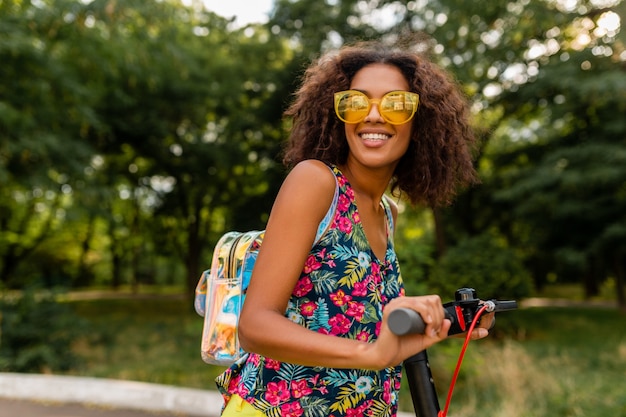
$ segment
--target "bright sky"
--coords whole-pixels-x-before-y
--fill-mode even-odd
[[[208,10],[210,10],[223,17],[229,18],[236,15],[236,25],[243,26],[249,23],[258,22],[263,23],[267,21],[267,15],[270,11],[273,4],[273,0],[203,0]]]

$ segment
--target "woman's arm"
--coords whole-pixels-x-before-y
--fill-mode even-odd
[[[268,222],[263,243],[256,262],[239,323],[239,338],[243,348],[250,352],[255,352],[274,359],[303,365],[348,368],[380,369],[398,364],[405,358],[445,338],[450,323],[444,323],[443,308],[438,296],[412,297],[402,297],[392,301],[384,311],[399,307],[413,308],[422,314],[428,324],[428,336],[415,335],[398,337],[391,333],[384,322],[377,342],[369,343],[317,333],[292,322],[284,316],[287,304],[313,243],[318,225],[330,206],[335,191],[335,178],[328,168],[320,161],[306,161],[297,165],[287,177],[277,197]]]

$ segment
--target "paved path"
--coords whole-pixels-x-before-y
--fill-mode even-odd
[[[71,404],[48,402],[43,402],[0,398],[0,417],[207,417],[207,415],[197,415],[177,413],[169,413],[122,409],[114,409],[101,406],[93,406],[78,404]]]
[[[218,417],[222,404],[221,396],[215,391],[185,388],[139,382],[67,376],[11,373],[0,373],[0,417],[101,417],[105,416],[126,417]]]

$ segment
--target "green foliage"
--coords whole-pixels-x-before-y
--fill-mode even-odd
[[[416,295],[427,294],[433,290],[429,288],[427,278],[434,263],[433,254],[435,254],[431,211],[423,209],[409,209],[403,207],[403,212],[398,218],[394,242],[395,248],[401,267],[401,272],[407,295]]]
[[[456,289],[463,287],[470,287],[475,289],[481,299],[497,298],[502,299],[520,299],[531,294],[532,282],[530,275],[516,251],[507,246],[503,238],[491,233],[484,234],[463,240],[456,246],[449,249],[434,267],[429,283],[440,294],[453,294]]]
[[[561,282],[583,282],[588,296],[594,296],[603,282],[610,277],[616,277],[624,283],[623,265],[626,254],[623,245],[617,242],[625,237],[622,226],[626,220],[626,200],[623,192],[626,181],[626,122],[614,114],[626,112],[626,85],[622,68],[615,66],[611,58],[597,56],[587,51],[572,52],[566,60],[553,58],[553,63],[542,72],[535,82],[520,88],[515,99],[508,97],[511,106],[522,101],[533,105],[519,106],[510,116],[519,120],[528,120],[520,129],[525,129],[530,140],[515,140],[516,131],[502,132],[488,150],[500,171],[499,177],[493,179],[498,189],[493,195],[497,203],[508,205],[517,222],[514,241],[531,249],[532,254],[528,260],[535,265],[543,265],[536,275],[537,283],[542,286],[549,272],[555,272]],[[624,300],[624,290],[621,284],[617,292],[619,299]],[[516,143],[515,147],[496,149],[504,143]]]
[[[46,281],[43,259],[63,267],[65,285],[82,286],[104,281],[115,286],[142,278],[145,260],[168,255],[173,269],[188,268],[179,279],[192,286],[202,263],[205,248],[226,228],[260,227],[265,219],[282,172],[275,165],[285,93],[279,77],[287,50],[280,40],[259,27],[251,31],[229,30],[226,20],[207,11],[184,6],[179,2],[141,1],[110,2],[104,1],[82,2],[55,0],[48,2],[3,2],[0,25],[3,41],[0,45],[0,77],[13,80],[0,88],[0,128],[0,178],[5,178],[0,196],[0,281],[18,288],[27,276],[29,281]]]
[[[86,335],[86,322],[77,316],[65,305],[57,303],[54,296],[37,292],[31,290],[15,297],[4,296],[0,301],[0,371],[9,372],[56,372],[67,371],[79,365],[79,358],[73,349],[75,342]]]

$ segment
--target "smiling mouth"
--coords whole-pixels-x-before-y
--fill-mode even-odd
[[[391,135],[380,133],[364,133],[359,135],[363,140],[376,141],[382,141],[387,140],[391,138]]]

